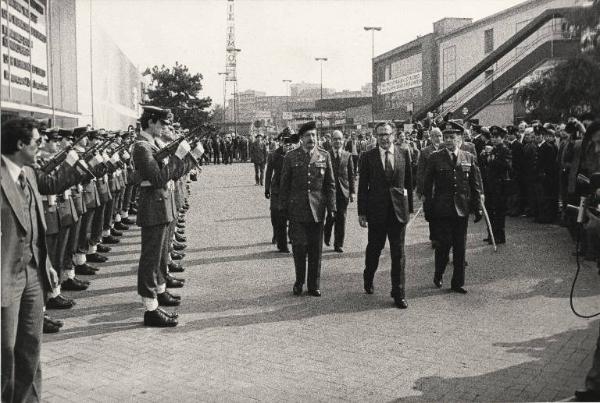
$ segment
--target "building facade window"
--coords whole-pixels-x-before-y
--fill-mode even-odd
[[[492,52],[494,48],[494,34],[493,27],[492,29],[488,29],[484,31],[484,53],[486,54]]]

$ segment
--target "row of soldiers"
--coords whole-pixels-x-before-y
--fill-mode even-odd
[[[167,312],[159,306],[178,306],[181,298],[166,289],[182,287],[185,280],[174,277],[171,273],[184,271],[182,265],[174,261],[184,258],[185,240],[185,213],[189,207],[187,181],[188,173],[198,169],[203,150],[197,130],[177,130],[172,125],[169,111],[146,106],[140,119],[141,129],[136,135],[132,128],[126,131],[95,130],[88,126],[71,130],[52,129],[39,132],[37,122],[30,118],[15,118],[2,123],[1,205],[2,249],[2,335],[2,401],[22,401],[39,400],[41,387],[40,354],[42,332],[57,332],[63,323],[44,314],[46,309],[70,309],[76,301],[63,295],[63,291],[85,291],[91,284],[80,276],[94,276],[99,270],[91,264],[107,261],[111,246],[120,242],[120,238],[134,223],[142,227],[142,250],[138,272],[138,292],[145,306],[144,325],[161,327],[177,325],[177,314]],[[128,214],[137,214],[135,222]]]
[[[132,126],[126,131],[91,130],[88,126],[72,130],[50,129],[42,132],[43,140],[37,160],[37,166],[50,173],[56,163],[56,156],[71,148],[88,161],[88,166],[103,167],[92,179],[89,175],[59,194],[43,195],[44,214],[47,227],[46,236],[48,255],[53,268],[57,271],[59,282],[52,290],[46,302],[46,309],[69,309],[75,305],[75,301],[63,295],[62,291],[84,291],[91,283],[76,276],[94,276],[98,270],[93,264],[106,262],[108,258],[105,254],[111,251],[111,245],[118,244],[123,233],[136,223],[128,214],[137,214],[137,196],[140,185],[131,155],[135,134]],[[185,243],[183,216],[171,227],[166,279],[170,287],[183,287],[183,281],[172,276],[169,272],[180,272],[184,269],[174,261],[182,258]],[[188,207],[184,201],[187,188],[183,188],[183,181],[181,177],[173,188],[181,215]],[[181,132],[179,124],[165,129],[155,141],[163,147]],[[58,331],[64,323],[44,315],[44,332],[50,333]]]

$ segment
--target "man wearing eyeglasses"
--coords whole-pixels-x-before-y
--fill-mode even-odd
[[[408,150],[394,145],[394,128],[391,123],[382,123],[377,124],[375,129],[378,145],[362,155],[360,161],[360,171],[358,195],[358,215],[360,227],[368,228],[368,240],[365,259],[365,268],[363,273],[364,289],[367,294],[374,294],[374,276],[377,270],[380,256],[387,238],[390,244],[391,264],[391,295],[397,308],[404,309],[408,307],[405,295],[405,258],[404,249],[406,225],[409,221],[410,207],[408,196],[412,191],[411,159]]]
[[[41,194],[58,194],[77,182],[80,177],[73,167],[79,158],[74,150],[67,153],[65,161],[51,174],[46,174],[40,170],[32,168],[41,141],[36,122],[30,118],[15,118],[2,124],[0,177],[1,185],[1,226],[2,230],[1,245],[1,347],[2,367],[1,376],[2,402],[41,401],[41,380],[40,357],[43,317],[44,294],[59,284],[56,272],[46,264],[47,252],[45,236],[46,228]]]

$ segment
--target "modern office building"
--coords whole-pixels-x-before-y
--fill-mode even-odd
[[[45,121],[51,126],[70,128],[86,124],[113,129],[122,129],[135,122],[139,114],[139,103],[141,99],[141,76],[137,68],[118,47],[115,42],[90,15],[90,2],[83,0],[12,0],[0,2],[2,30],[0,69],[0,107],[3,121],[11,117],[28,116]]]

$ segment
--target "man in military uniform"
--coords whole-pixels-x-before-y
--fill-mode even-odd
[[[261,133],[257,133],[255,141],[250,144],[250,157],[251,161],[254,165],[255,175],[255,183],[258,187],[263,185],[265,164],[267,159],[267,147],[263,140],[263,136]]]
[[[330,240],[333,227],[335,226],[334,237],[334,250],[339,253],[343,253],[343,247],[345,235],[346,217],[347,208],[349,203],[354,201],[355,193],[355,180],[354,155],[350,152],[343,149],[343,136],[341,131],[335,130],[332,135],[332,146],[331,155],[336,187],[336,211],[335,218],[328,214],[324,228],[324,242],[328,247],[330,244]],[[356,145],[351,149],[356,150]]]
[[[426,167],[423,188],[424,201],[423,205],[426,221],[434,220],[437,245],[435,251],[435,266],[434,283],[436,287],[441,288],[445,269],[448,263],[450,249],[453,249],[453,275],[451,285],[451,289],[457,293],[466,294],[464,287],[465,277],[465,262],[466,238],[469,213],[475,212],[475,223],[482,218],[481,211],[481,205],[483,189],[481,178],[475,155],[459,149],[461,141],[456,130],[450,129],[443,132],[445,148],[432,154]]]
[[[417,197],[421,199],[423,198],[424,178],[426,168],[429,160],[432,154],[439,151],[442,146],[442,133],[440,129],[436,127],[431,129],[429,137],[430,145],[428,145],[421,150],[417,169],[416,188]],[[434,221],[430,219],[429,223],[429,238],[431,242],[431,245],[434,249],[437,243],[435,239],[435,230]]]
[[[270,200],[270,212],[275,242],[279,251],[285,253],[289,253],[287,241],[287,219],[286,212],[280,209],[280,201],[279,197],[280,191],[280,187],[281,171],[285,154],[292,149],[294,145],[298,140],[297,136],[287,127],[281,132],[281,146],[269,154],[267,161],[265,184],[265,197]]]
[[[153,155],[160,150],[155,141],[161,134],[162,126],[170,124],[167,111],[156,107],[146,106],[140,119],[142,131],[137,138],[132,151],[132,155],[136,172],[140,179],[139,204],[137,223],[142,229],[142,243],[138,275],[138,293],[142,298],[145,307],[144,322],[145,326],[169,327],[178,325],[176,314],[170,314],[161,309],[158,305],[175,306],[180,302],[166,291],[166,281],[160,269],[168,264],[164,246],[167,239],[169,223],[177,217],[174,201],[167,187],[169,181],[181,176],[193,166],[189,159],[190,146],[185,140],[180,143],[174,156],[158,161]]]
[[[504,143],[504,139],[507,133],[506,129],[496,126],[490,126],[491,146],[485,146],[480,157],[483,182],[483,186],[485,190],[485,204],[489,217],[492,231],[496,244],[503,244],[506,242],[505,228],[505,218],[507,210],[507,197],[509,189],[510,179],[512,168],[512,163],[511,152]],[[492,243],[490,236],[483,241]]]
[[[292,244],[296,275],[296,279],[293,289],[294,295],[301,295],[306,276],[308,256],[308,273],[307,280],[308,294],[317,297],[321,296],[320,285],[321,260],[323,237],[323,224],[327,209],[334,217],[336,211],[335,184],[333,170],[329,154],[317,146],[317,136],[316,123],[312,121],[302,125],[299,131],[299,135],[302,140],[302,146],[286,154],[283,161],[280,190],[280,206],[287,214],[290,221],[289,234]]]

